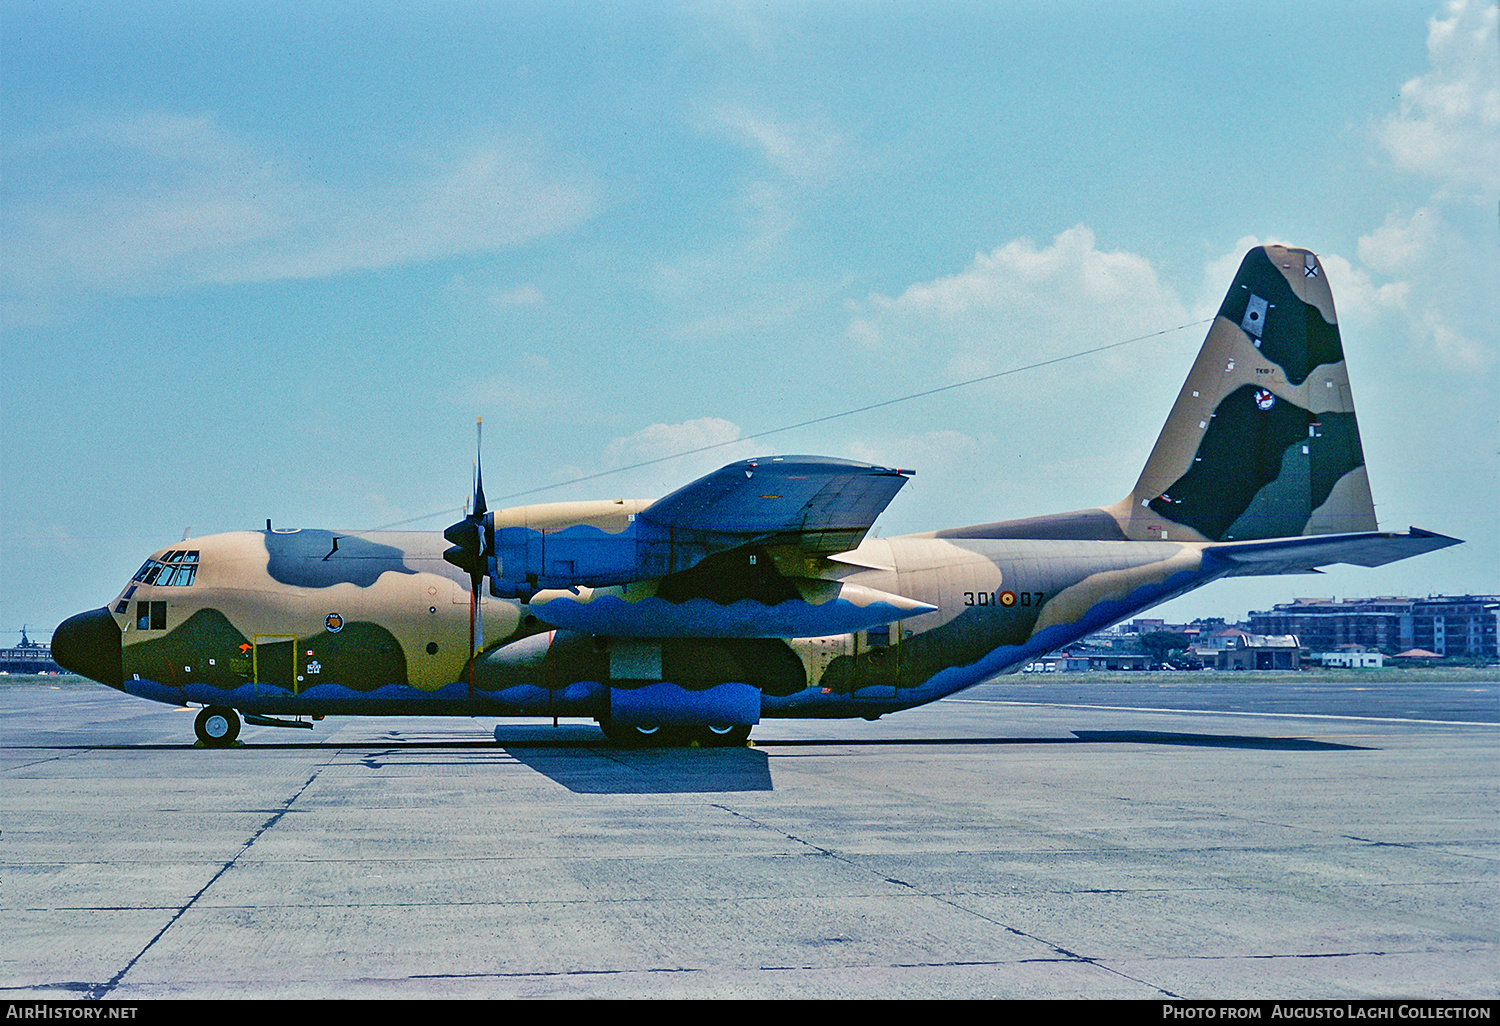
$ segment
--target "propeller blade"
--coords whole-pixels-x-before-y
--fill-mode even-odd
[[[476,587],[473,594],[474,640],[474,653],[482,652],[484,645],[482,614],[482,604],[479,591]]]
[[[477,558],[471,578],[472,585],[475,653],[483,650],[482,605],[480,587],[487,570],[486,534],[482,518],[487,511],[482,482],[482,417],[476,417],[476,446],[473,515],[476,522]]]
[[[482,485],[482,418],[476,418],[476,451],[474,466],[472,503],[466,499],[463,520],[445,529],[443,537],[453,545],[443,553],[444,559],[467,572],[471,581],[470,638],[470,687],[471,699],[474,690],[477,655],[484,647],[482,616],[481,586],[488,573],[486,512],[488,512]]]
[[[476,516],[481,516],[487,511],[482,484],[482,418],[476,418],[476,449],[474,499],[474,512]]]

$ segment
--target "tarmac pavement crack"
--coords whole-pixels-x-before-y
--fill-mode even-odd
[[[16,763],[5,767],[4,772],[8,774],[18,770],[24,770],[71,758],[80,753],[75,751],[62,755],[55,755],[23,763]]]
[[[124,977],[187,911],[255,844],[257,840],[278,823],[296,801],[328,765],[326,761],[314,769],[310,775],[292,795],[262,823],[244,843],[188,900],[178,907],[158,931],[111,979],[104,983],[92,985],[85,996],[95,1000],[103,999],[118,986]]]
[[[945,905],[960,913],[979,919],[1014,935],[1044,946],[1057,954],[1057,958],[1024,959],[1020,961],[1068,962],[1093,966],[1107,973],[1152,989],[1167,997],[1178,998],[1182,996],[1110,966],[1095,958],[1079,954],[1038,936],[1011,926],[991,916],[942,895],[923,889],[905,881],[883,875],[837,852],[819,845],[719,803],[713,803],[713,807],[765,829],[780,833],[790,841],[802,845],[823,856],[838,860],[856,870],[870,874],[887,883],[903,888],[928,899]]]

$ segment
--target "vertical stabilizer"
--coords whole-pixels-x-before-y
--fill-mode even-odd
[[[1320,260],[1309,251],[1272,245],[1253,249],[1245,257],[1130,499],[1111,509],[1131,539],[1228,541],[1377,530],[1331,292]]]

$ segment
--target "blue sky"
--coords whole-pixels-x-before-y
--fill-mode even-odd
[[[264,525],[368,528],[447,510],[415,526],[443,528],[469,492],[474,416],[483,415],[490,500],[559,484],[511,502],[661,494],[729,460],[768,452],[828,454],[918,470],[881,521],[885,535],[1110,503],[1129,491],[1206,330],[1186,327],[1108,353],[759,439],[747,435],[1197,321],[1213,313],[1245,248],[1272,240],[1321,253],[1338,307],[1381,526],[1418,526],[1468,539],[1468,545],[1382,569],[1220,583],[1166,607],[1168,616],[1240,615],[1295,596],[1500,591],[1500,344],[1500,60],[1495,7],[1484,3],[867,3],[37,4],[0,2],[0,409],[4,415],[0,629],[40,631],[108,600],[151,550],[183,537]],[[722,441],[720,449],[575,485],[576,478]]]

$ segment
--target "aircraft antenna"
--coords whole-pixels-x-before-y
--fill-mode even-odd
[[[590,481],[721,448],[851,416],[935,395],[1101,353],[1175,332],[1211,323],[1214,318],[1207,318],[1123,340],[900,396],[719,442],[712,443],[672,454],[502,495],[499,502]],[[448,508],[369,529],[373,531],[387,530],[450,513]]]

